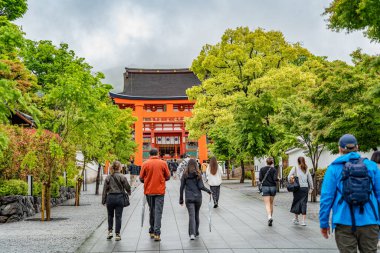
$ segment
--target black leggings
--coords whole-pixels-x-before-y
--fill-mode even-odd
[[[189,235],[198,235],[199,233],[199,211],[202,203],[202,199],[198,199],[200,200],[187,200],[186,202],[186,206],[188,210],[189,216]]]
[[[212,193],[214,204],[218,204],[220,193],[220,185],[218,186],[210,186],[210,188],[212,192]]]
[[[116,224],[115,229],[115,233],[120,233],[121,225],[122,221],[122,217],[123,207],[124,209],[123,203],[124,199],[123,198],[123,194],[119,193],[120,194],[108,194],[107,197],[107,202],[106,207],[107,205],[108,219],[108,230],[113,230],[113,226],[114,214],[116,217],[115,222]]]

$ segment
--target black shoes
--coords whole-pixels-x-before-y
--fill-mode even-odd
[[[272,226],[273,220],[271,217],[268,221],[268,226]]]
[[[214,208],[217,208],[218,207],[218,203],[214,203]]]

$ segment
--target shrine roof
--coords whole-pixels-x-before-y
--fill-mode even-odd
[[[186,90],[201,83],[192,71],[188,69],[144,69],[126,68],[126,72],[124,74],[124,88],[123,92],[116,94],[118,97],[127,97],[131,99],[187,99]],[[112,97],[115,94],[111,94]]]

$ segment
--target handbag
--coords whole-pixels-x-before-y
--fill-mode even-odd
[[[117,180],[112,174],[111,176],[118,186],[121,191],[121,192],[123,195],[123,199],[124,201],[123,206],[126,207],[130,205],[129,197],[120,183],[119,180]]]
[[[300,188],[299,180],[297,174],[297,167],[295,167],[295,174],[294,179],[292,183],[290,182],[288,182],[287,186],[287,190],[290,192],[295,192],[299,190]]]
[[[271,166],[266,173],[262,181],[263,182],[259,182],[258,187],[260,194],[262,191],[262,185],[263,183],[266,179],[269,173],[272,168]]]

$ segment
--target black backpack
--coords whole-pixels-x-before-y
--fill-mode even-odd
[[[356,224],[354,214],[354,207],[360,207],[360,214],[364,213],[364,205],[369,203],[374,213],[377,221],[378,220],[378,216],[374,205],[371,200],[370,197],[373,192],[373,184],[372,179],[364,162],[365,158],[359,158],[345,163],[343,168],[341,181],[343,186],[341,194],[342,194],[342,198],[340,199],[339,204],[343,203],[343,200],[347,202],[349,206],[352,222],[352,231],[356,231]]]

